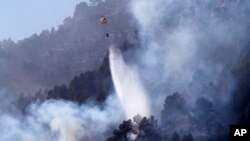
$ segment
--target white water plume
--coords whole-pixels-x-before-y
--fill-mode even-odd
[[[110,67],[113,81],[115,87],[116,93],[121,103],[121,105],[125,113],[126,118],[128,119],[133,117],[138,114],[142,115],[143,116],[149,116],[150,112],[150,108],[147,97],[146,92],[143,87],[141,83],[138,75],[137,72],[124,62],[122,55],[119,49],[112,46],[111,45],[109,52]]]

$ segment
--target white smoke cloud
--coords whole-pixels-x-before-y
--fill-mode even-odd
[[[143,116],[149,116],[150,114],[150,110],[149,101],[148,101],[146,92],[140,81],[139,77],[136,71],[129,66],[129,65],[124,62],[123,58],[119,49],[112,46],[110,48],[109,55],[110,65],[112,77],[116,92],[126,116],[127,119],[131,118],[138,114],[142,115]]]
[[[102,109],[96,106],[86,105],[82,105],[80,106],[74,103],[60,100],[48,100],[43,103],[39,104],[33,104],[29,107],[27,115],[7,114],[2,114],[0,117],[0,126],[1,130],[0,135],[0,141],[35,141],[45,141],[43,140],[52,141],[78,141],[82,140],[87,141],[94,141],[92,140],[101,141],[107,138],[106,134],[111,128],[119,123],[123,117],[123,115],[120,111],[119,103],[114,96],[110,96],[106,102],[105,108]]]
[[[204,96],[213,100],[215,99],[224,103],[230,100],[235,81],[231,71],[234,64],[239,57],[244,45],[241,39],[245,40],[243,32],[247,25],[244,17],[244,13],[237,8],[237,2],[206,0],[208,1],[190,0],[132,0],[130,4],[131,12],[137,21],[140,29],[140,36],[142,48],[138,54],[140,68],[144,68],[139,70],[147,89],[150,93],[152,99],[158,102],[152,102],[154,112],[162,106],[163,101],[166,96],[175,92],[185,93],[192,103],[197,97]],[[159,112],[153,114],[158,116]],[[240,8],[244,9],[247,8],[243,6]]]

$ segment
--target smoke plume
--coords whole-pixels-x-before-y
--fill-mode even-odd
[[[19,114],[16,112],[7,112],[0,110],[1,115],[0,116],[0,140],[3,141],[45,141],[43,140],[52,141],[77,141],[81,140],[88,141],[103,141],[103,139],[107,138],[106,134],[112,131],[113,127],[123,119],[123,115],[120,111],[119,103],[117,99],[112,95],[106,100],[105,108],[101,108],[92,104],[87,104],[79,106],[75,103],[67,101],[59,100],[48,100],[42,103],[35,103],[29,106],[27,110],[27,114]],[[12,106],[12,103],[8,104]],[[2,109],[6,110],[6,107]],[[10,99],[9,102],[12,102]]]
[[[247,40],[245,32],[247,24],[247,4],[249,7],[249,2],[243,1],[217,1],[209,0],[205,1],[193,0],[132,0],[130,4],[131,12],[137,21],[140,31],[140,36],[142,48],[138,53],[137,57],[141,70],[139,70],[145,84],[153,100],[158,102],[153,104],[153,111],[157,111],[162,104],[164,96],[177,92],[184,93],[192,104],[199,97],[204,97],[208,98],[217,104],[223,104],[227,103],[231,100],[231,96],[235,83],[234,77],[232,74],[232,69],[235,64],[244,51],[243,50]],[[157,115],[158,113],[153,113]]]
[[[139,114],[143,116],[149,116],[150,112],[150,108],[146,93],[139,79],[137,72],[124,62],[123,58],[119,49],[112,46],[111,45],[109,52],[110,65],[112,77],[116,92],[126,116],[127,119],[131,118],[136,115]]]

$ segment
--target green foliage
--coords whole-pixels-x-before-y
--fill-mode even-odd
[[[114,135],[106,140],[108,141],[125,141],[129,140],[127,138],[128,133],[133,132],[131,133],[136,133],[134,126],[132,122],[132,120],[126,120],[128,121],[123,121],[123,123],[119,125],[119,129],[114,130],[113,134]]]
[[[90,72],[82,73],[78,76],[75,76],[70,82],[68,86],[63,85],[61,86],[55,86],[54,89],[48,91],[48,95],[47,99],[63,99],[73,101],[80,103],[84,102],[89,99],[98,101],[103,102],[106,98],[108,96],[109,92],[112,87],[112,83],[111,76],[109,69],[108,57],[107,56],[104,58],[104,62],[103,64],[98,70]]]
[[[133,122],[131,119],[123,122],[124,123],[120,124],[119,129],[114,130],[113,134],[114,135],[106,140],[109,141],[125,141],[129,140],[131,134],[136,135],[135,141],[153,141],[158,140],[156,141],[161,141],[161,138],[160,131],[158,128],[157,120],[153,117],[153,116],[149,118],[143,117],[143,118],[139,115],[138,115],[133,118]]]
[[[171,113],[169,112],[174,111],[178,110],[181,111],[185,111],[185,107],[187,105],[185,105],[186,103],[184,98],[178,93],[174,93],[173,95],[167,96],[167,97],[164,102],[164,106],[163,113],[162,112],[163,116],[166,114]]]
[[[149,118],[144,117],[141,121],[139,125],[139,129],[140,133],[137,138],[138,140],[142,139],[146,141],[155,141],[153,140],[161,141],[160,129],[159,131],[157,120],[152,116]]]
[[[162,126],[165,128],[170,128],[168,129],[174,128],[178,128],[178,124],[180,128],[180,122],[184,122],[184,120],[182,120],[182,118],[188,115],[187,105],[186,101],[184,97],[178,93],[175,93],[172,95],[167,96],[164,102],[164,106],[161,114]]]

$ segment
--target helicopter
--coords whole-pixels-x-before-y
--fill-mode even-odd
[[[107,24],[108,22],[108,20],[106,16],[101,16],[100,21],[99,19],[100,24]]]
[[[108,24],[108,18],[105,16],[101,16],[100,20],[99,21],[100,24],[104,25]],[[109,37],[109,33],[106,33],[105,35],[108,39]]]

